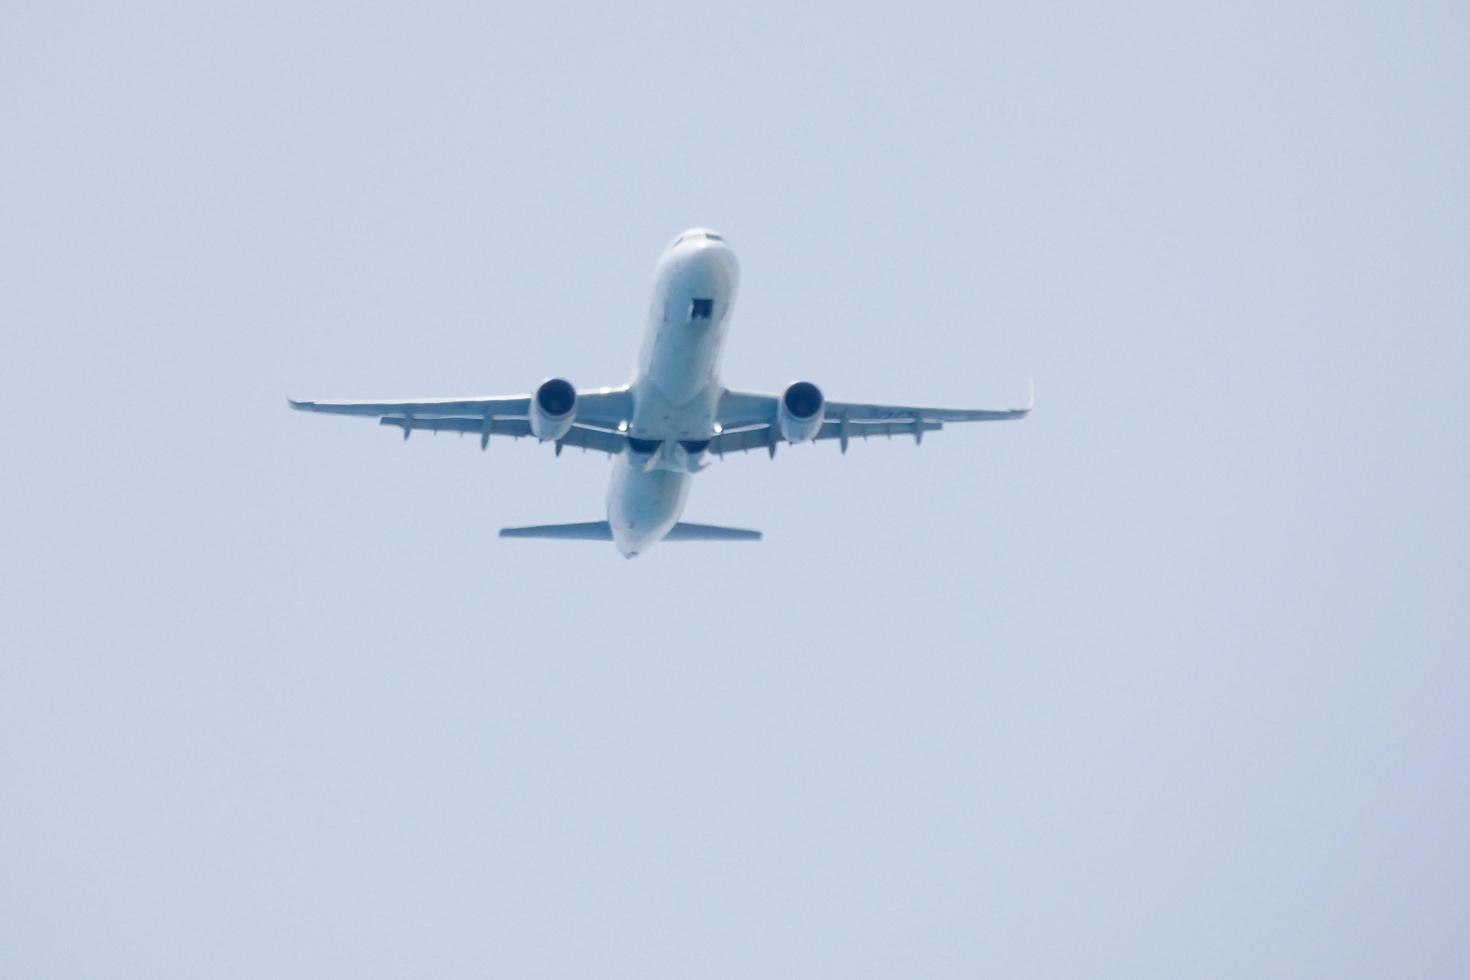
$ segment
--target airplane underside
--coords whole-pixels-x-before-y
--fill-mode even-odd
[[[611,541],[625,557],[635,557],[661,541],[760,541],[759,531],[680,522],[693,478],[712,459],[733,451],[766,450],[773,458],[779,444],[836,440],[844,454],[852,439],[910,434],[917,442],[946,423],[1024,418],[1031,409],[945,409],[827,401],[815,384],[799,380],[777,395],[725,389],[717,373],[738,284],[738,263],[722,236],[703,228],[683,232],[659,259],[649,318],[633,381],[625,386],[579,390],[561,378],[550,378],[528,395],[389,402],[290,402],[297,410],[377,417],[380,424],[402,429],[405,440],[417,429],[478,435],[483,449],[493,436],[532,437],[539,441],[600,451],[614,457],[606,501],[606,520],[502,529],[501,538]]]

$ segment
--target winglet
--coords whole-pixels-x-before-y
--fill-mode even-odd
[[[1029,412],[1034,409],[1036,400],[1035,391],[1035,379],[1033,377],[1028,380],[1028,401],[1025,410]]]

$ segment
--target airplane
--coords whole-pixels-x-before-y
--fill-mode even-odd
[[[625,558],[634,558],[661,541],[759,541],[760,531],[680,522],[693,475],[729,452],[763,449],[773,458],[779,445],[835,440],[845,454],[852,439],[909,434],[917,442],[946,423],[1024,419],[1034,405],[1034,393],[1025,409],[950,409],[827,401],[817,385],[798,380],[776,395],[728,389],[719,381],[719,364],[738,285],[740,267],[725,237],[707,228],[692,228],[678,235],[658,259],[651,307],[633,382],[622,386],[578,389],[562,377],[549,378],[528,395],[386,402],[288,401],[292,408],[303,411],[377,417],[380,424],[400,428],[406,440],[416,429],[477,434],[483,450],[493,435],[553,442],[557,456],[567,445],[614,456],[604,521],[503,528],[500,537],[610,541]]]

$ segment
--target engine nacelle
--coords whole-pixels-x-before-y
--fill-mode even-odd
[[[558,378],[545,380],[533,393],[529,413],[529,423],[532,434],[540,441],[553,441],[561,438],[571,429],[575,415],[577,398],[576,390],[568,381]]]
[[[798,443],[810,441],[816,438],[822,426],[824,411],[824,398],[822,392],[813,383],[800,381],[789,385],[780,398],[777,423],[780,434],[787,442]]]

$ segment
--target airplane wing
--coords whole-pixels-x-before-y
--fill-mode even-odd
[[[415,401],[376,402],[340,401],[327,402],[288,400],[293,410],[376,417],[380,424],[402,428],[405,440],[414,431],[423,430],[478,434],[483,449],[492,435],[519,438],[531,435],[529,418],[530,395],[503,397],[434,399]],[[577,392],[577,413],[571,430],[555,443],[558,453],[564,445],[616,454],[623,450],[627,439],[618,427],[631,418],[632,402],[627,387],[591,389]]]
[[[289,401],[292,408],[302,411],[377,417],[380,424],[401,428],[405,438],[421,430],[477,434],[483,449],[493,435],[518,439],[531,435],[529,419],[530,395],[504,397],[439,399],[391,402]],[[1025,418],[1031,408],[995,409],[953,409],[838,402],[827,402],[815,441],[837,440],[844,454],[851,439],[911,435],[920,443],[925,433],[942,429],[945,423]],[[709,451],[716,455],[765,448],[771,456],[783,440],[776,422],[780,396],[727,390],[720,399],[717,416],[722,431],[711,439]],[[579,390],[575,420],[570,430],[555,443],[558,454],[567,445],[617,455],[627,447],[624,423],[632,417],[632,397],[628,387]]]
[[[823,421],[814,441],[836,439],[845,454],[852,438],[892,437],[897,434],[912,435],[918,444],[925,433],[942,429],[945,423],[1012,420],[1027,417],[1032,407],[1001,409],[956,409],[828,401],[824,404]],[[777,445],[783,441],[776,423],[780,396],[728,390],[720,401],[718,416],[723,431],[712,439],[710,451],[718,455],[728,452],[764,448],[773,456]]]

